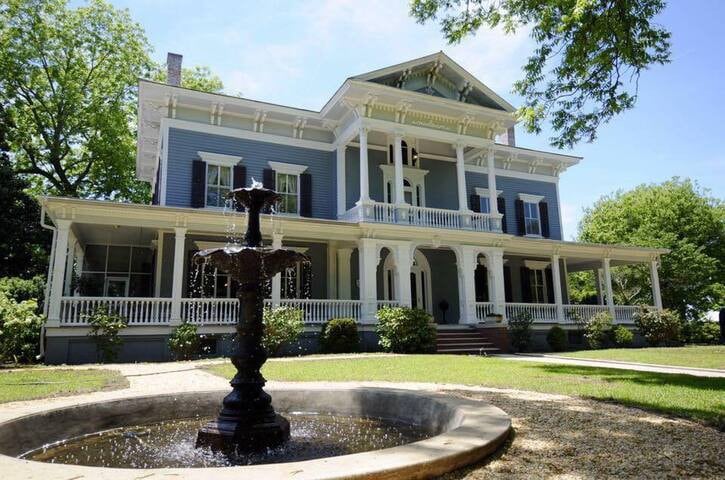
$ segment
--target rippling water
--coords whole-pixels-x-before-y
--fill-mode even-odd
[[[194,447],[197,431],[209,418],[170,421],[115,429],[68,440],[64,442],[44,447],[24,454],[22,458],[44,462],[122,468],[201,467],[213,467],[287,462],[350,454],[392,447],[416,441],[426,437],[423,430],[414,426],[372,418],[294,413],[285,415],[291,424],[291,439],[283,446],[263,452],[232,457]]]

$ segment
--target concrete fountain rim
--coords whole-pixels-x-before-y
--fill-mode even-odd
[[[181,480],[213,479],[226,480],[242,478],[251,480],[276,478],[317,479],[359,478],[378,479],[431,478],[481,460],[496,451],[508,438],[511,428],[511,419],[504,411],[486,402],[456,397],[449,394],[390,388],[343,386],[306,388],[298,385],[287,387],[279,385],[265,389],[275,397],[299,395],[302,403],[298,408],[305,409],[305,401],[322,392],[330,395],[351,396],[362,401],[368,396],[381,395],[402,396],[421,407],[435,403],[442,405],[450,417],[451,428],[429,438],[396,447],[348,455],[296,462],[234,467],[133,469],[94,467],[29,461],[0,453],[0,469],[5,479],[86,478],[109,480],[151,479],[172,477]],[[155,395],[135,395],[123,398],[55,408],[40,409],[28,415],[16,415],[0,424],[0,432],[18,422],[78,409],[123,408],[124,403],[136,401],[175,402],[181,398],[198,399],[200,395],[223,395],[229,390],[214,389]],[[343,409],[328,405],[326,413],[345,413]]]

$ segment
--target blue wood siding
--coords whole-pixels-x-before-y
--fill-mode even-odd
[[[166,199],[166,206],[191,207],[191,189],[192,161],[198,159],[198,151],[240,156],[244,158],[241,163],[247,168],[247,183],[253,178],[261,182],[263,169],[269,168],[269,161],[306,165],[308,168],[306,172],[312,175],[312,216],[316,218],[331,219],[336,217],[336,182],[335,153],[324,151],[210,134],[173,128],[169,132],[168,167]]]

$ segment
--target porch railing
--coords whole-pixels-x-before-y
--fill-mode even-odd
[[[595,314],[602,312],[608,312],[609,310],[608,306],[604,305],[563,305],[563,309],[564,317],[560,323],[575,324],[578,322],[585,322],[590,320]]]
[[[66,326],[80,326],[88,324],[87,317],[102,309],[127,319],[129,325],[163,325],[169,323],[171,312],[171,299],[167,298],[106,297],[62,297],[60,308],[60,324]]]
[[[491,302],[475,302],[475,308],[476,316],[477,320],[482,321],[490,314],[494,312],[494,304]]]
[[[557,308],[555,304],[543,304],[521,303],[507,303],[505,307],[507,318],[517,317],[528,314],[532,318],[535,323],[540,322],[544,323],[557,321]]]
[[[333,318],[353,318],[357,320],[360,318],[360,314],[361,302],[357,300],[338,300],[316,299],[281,299],[278,303],[279,306],[284,306],[302,309],[305,324],[322,324]],[[264,302],[265,307],[272,307],[273,303],[271,299],[266,299]]]
[[[239,311],[239,301],[235,298],[183,298],[181,301],[181,316],[183,320],[196,325],[227,325],[234,324],[238,321]]]
[[[461,219],[458,211],[445,209],[425,207],[410,206],[406,207],[408,211],[407,219],[407,223],[413,225],[418,226],[440,228],[457,229],[461,229]]]

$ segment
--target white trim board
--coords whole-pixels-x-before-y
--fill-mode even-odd
[[[202,160],[208,164],[212,164],[221,166],[234,167],[241,161],[243,157],[224,154],[214,153],[210,152],[198,151],[197,153]]]
[[[511,170],[496,168],[495,173],[496,176],[502,176],[527,180],[539,181],[558,184],[560,178],[547,175],[537,174],[533,174]],[[488,169],[487,167],[465,164],[465,171],[468,172],[484,174],[488,174]]]
[[[484,197],[489,197],[489,188],[475,187],[475,191],[477,196]],[[500,196],[503,192],[502,191],[497,189],[496,192],[496,197]]]
[[[523,193],[519,193],[518,198],[526,203],[530,203],[537,204],[544,200],[546,198],[542,195],[538,195]]]
[[[276,173],[288,174],[293,175],[298,175],[302,174],[309,167],[305,165],[285,163],[281,162],[269,161],[268,163],[271,169],[275,170]]]

